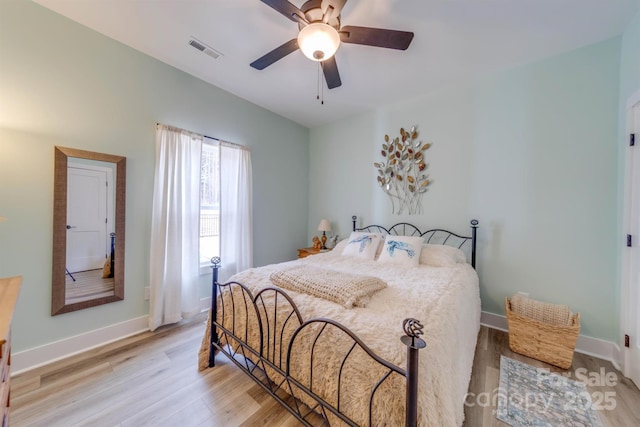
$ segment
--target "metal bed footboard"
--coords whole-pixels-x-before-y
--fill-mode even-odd
[[[352,426],[358,425],[343,407],[342,385],[345,380],[345,366],[353,362],[354,354],[358,353],[360,358],[364,357],[381,372],[376,384],[370,384],[367,419],[369,427],[374,425],[373,413],[377,394],[381,386],[395,376],[406,377],[406,426],[417,426],[418,350],[427,345],[421,338],[423,326],[416,319],[406,319],[403,324],[405,335],[400,339],[407,347],[407,370],[403,369],[379,357],[350,330],[334,320],[323,318],[304,320],[292,299],[281,289],[273,287],[264,288],[254,296],[246,286],[238,282],[218,283],[218,273],[221,262],[219,257],[213,257],[213,263],[211,328],[209,366],[215,366],[215,351],[222,352],[304,425],[331,425],[332,420]],[[314,375],[327,375],[326,370],[318,374],[316,365],[322,365],[323,353],[318,344],[326,336],[340,334],[340,347],[345,349],[339,369],[336,373],[338,385],[336,395],[324,396],[322,391],[314,390]],[[310,361],[308,368],[303,369],[297,366],[302,357]],[[339,351],[336,346],[332,351]]]

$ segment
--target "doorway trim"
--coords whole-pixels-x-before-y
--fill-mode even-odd
[[[625,111],[624,138],[624,166],[623,223],[623,236],[627,234],[633,234],[632,213],[634,207],[634,199],[632,194],[634,175],[640,176],[640,164],[633,164],[634,150],[640,150],[640,141],[636,141],[635,149],[629,146],[629,135],[634,132],[634,107],[640,108],[640,91],[636,91],[627,101]],[[622,373],[627,377],[631,375],[632,357],[631,352],[624,347],[625,334],[632,333],[640,335],[640,331],[635,331],[635,325],[639,322],[636,316],[640,316],[640,312],[631,308],[631,301],[634,279],[631,275],[632,259],[630,253],[625,246],[622,250],[621,263],[620,322],[620,357]],[[631,238],[635,241],[635,245],[640,244],[640,235],[639,231]],[[640,194],[637,194],[638,199],[635,203],[640,204]],[[640,336],[634,336],[632,340],[639,340]]]
[[[106,210],[107,224],[105,238],[106,244],[104,249],[106,254],[110,254],[110,233],[115,232],[115,200],[114,171],[114,167],[100,165],[98,161],[85,162],[79,161],[71,157],[68,161],[67,169],[73,168],[78,169],[82,169],[103,172],[106,176],[107,187],[106,196]]]

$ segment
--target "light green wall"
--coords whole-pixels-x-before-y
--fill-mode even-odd
[[[620,38],[615,38],[543,61],[502,72],[469,84],[444,88],[437,92],[310,130],[311,177],[323,177],[310,181],[309,224],[314,225],[322,216],[331,219],[342,236],[348,235],[352,213],[361,216],[363,221],[386,224],[406,220],[425,226],[445,226],[464,234],[471,218],[479,219],[479,270],[483,311],[504,315],[504,298],[518,291],[528,292],[533,298],[568,304],[582,315],[582,334],[609,340],[617,338],[618,302],[615,298],[617,268],[616,251],[619,236],[616,231],[617,140]],[[379,152],[384,133],[396,134],[401,126],[418,125],[423,139],[434,143],[426,153],[433,182],[423,200],[424,214],[415,216],[391,215],[391,205],[375,182],[376,172],[372,163],[381,159]]]
[[[259,265],[295,258],[297,248],[307,241],[308,129],[245,101],[77,24],[29,1],[1,0],[0,5],[0,215],[10,219],[0,224],[0,277],[23,275],[23,285],[14,319],[14,351],[20,351],[148,314],[148,304],[143,298],[143,288],[148,285],[150,222],[155,150],[155,123],[165,123],[249,146],[252,152],[254,187],[254,264]],[[54,317],[50,317],[53,177],[54,145],[127,156],[125,301]]]
[[[622,36],[621,49],[620,92],[621,102],[625,105],[628,98],[635,93],[640,90],[640,11],[627,27]]]

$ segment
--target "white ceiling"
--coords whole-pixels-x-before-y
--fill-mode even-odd
[[[297,25],[258,0],[33,0],[40,4],[86,26],[236,95],[308,127],[313,127],[379,106],[424,94],[443,86],[512,66],[537,60],[619,35],[640,8],[640,0],[349,0],[342,11],[342,24],[413,31],[415,36],[407,52],[343,43],[335,56],[342,80],[342,87],[324,91],[324,106],[316,100],[317,65],[297,51],[261,71],[249,67],[252,61],[297,35]],[[215,60],[187,44],[192,36],[221,52],[223,56]],[[289,0],[299,8],[305,0]]]

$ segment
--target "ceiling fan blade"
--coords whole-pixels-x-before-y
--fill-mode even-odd
[[[414,32],[409,32],[393,30],[353,26],[345,26],[340,29],[339,33],[342,42],[394,49],[402,50],[406,50],[409,46],[414,36]]]
[[[327,83],[327,88],[332,89],[341,86],[341,81],[336,62],[335,56],[333,56],[326,60],[321,62],[324,76]]]
[[[347,0],[322,0],[321,7],[323,15],[326,15],[329,8],[331,6],[334,10],[331,15],[335,17],[339,15]]]
[[[258,70],[262,70],[268,66],[283,58],[298,49],[297,38],[294,38],[273,50],[251,63],[250,66]]]
[[[305,22],[306,20],[304,13],[297,7],[288,1],[286,0],[260,0],[289,19],[295,22],[300,21],[297,19],[302,18]]]

